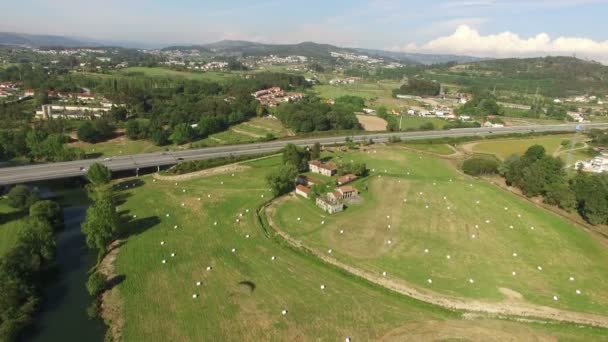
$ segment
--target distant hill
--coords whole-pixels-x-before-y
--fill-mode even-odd
[[[38,35],[18,33],[0,32],[0,45],[19,46],[30,47],[34,48],[51,46],[70,47],[93,46],[101,45],[89,41],[61,36],[49,35]]]
[[[438,72],[431,77],[443,82],[485,88],[533,94],[537,92],[547,96],[562,97],[587,93],[605,96],[608,92],[608,66],[592,61],[587,61],[572,57],[544,57],[540,58],[513,58],[488,60],[454,66],[446,73]]]
[[[355,48],[356,51],[374,56],[393,59],[399,61],[412,61],[421,64],[425,64],[427,65],[454,62],[461,64],[466,63],[481,61],[486,59],[468,56],[441,54],[427,54],[413,53],[399,52],[380,50],[357,48]]]
[[[296,55],[310,57],[320,59],[333,59],[331,52],[371,55],[368,53],[359,51],[355,49],[338,47],[330,44],[322,44],[311,42],[304,42],[296,44],[268,44],[244,41],[223,40],[223,41],[201,45],[170,47],[165,48],[165,50],[178,49],[198,49],[206,51],[210,51],[217,55],[232,56],[260,56],[275,55],[279,56]],[[412,64],[417,64],[416,62],[404,59],[401,62]],[[383,59],[394,60],[384,55]]]
[[[317,58],[331,58],[331,52],[354,52],[353,50],[341,48],[327,44],[320,44],[312,42],[305,42],[297,44],[266,44],[241,41],[222,41],[202,46],[214,51],[230,54],[239,54],[246,56],[279,55],[298,55]]]

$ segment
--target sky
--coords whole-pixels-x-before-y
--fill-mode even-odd
[[[571,55],[608,62],[608,0],[340,0],[104,0],[20,0],[5,2],[0,13],[0,31],[61,35],[125,42],[137,42],[161,46],[175,44],[202,44],[226,39],[254,41],[268,43],[295,43],[306,41],[332,44],[345,47],[358,47],[422,53],[448,53],[487,57],[522,57],[542,55]]]

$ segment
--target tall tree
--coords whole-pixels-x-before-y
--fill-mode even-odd
[[[266,179],[272,191],[274,196],[279,196],[287,193],[293,190],[295,186],[295,179],[299,171],[291,164],[287,164],[280,167],[266,177]]]
[[[92,184],[96,186],[106,184],[108,184],[112,178],[112,174],[109,168],[104,165],[100,163],[93,163],[89,168],[87,172],[87,178]]]
[[[316,142],[313,146],[311,152],[311,156],[310,154],[311,159],[316,160],[314,159],[319,159],[321,155],[321,146],[319,142]]]
[[[301,172],[307,170],[308,166],[308,162],[310,159],[309,153],[305,150],[300,148],[293,144],[287,144],[284,148],[282,158],[284,164],[288,165],[292,165],[296,170]]]
[[[85,220],[82,226],[82,230],[85,235],[87,246],[93,249],[98,249],[100,258],[104,254],[107,248],[117,234],[119,226],[119,220],[111,195],[108,195],[99,197],[87,211]]]

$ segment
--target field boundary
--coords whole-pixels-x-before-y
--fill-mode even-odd
[[[487,315],[498,317],[506,316],[524,318],[530,318],[608,328],[608,316],[562,310],[554,308],[520,302],[507,301],[491,303],[474,300],[466,301],[460,298],[444,295],[427,290],[422,290],[411,285],[402,280],[393,279],[374,274],[344,263],[317,250],[292,237],[277,226],[272,219],[272,214],[278,205],[287,200],[290,196],[283,196],[273,200],[260,209],[259,214],[265,217],[264,221],[268,224],[268,228],[274,231],[278,237],[293,247],[317,258],[324,262],[337,268],[346,273],[402,295],[430,304],[436,305],[446,309]]]

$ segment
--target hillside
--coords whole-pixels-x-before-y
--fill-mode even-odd
[[[468,63],[480,61],[485,59],[475,57],[467,56],[444,54],[428,54],[412,53],[391,51],[358,48],[355,48],[356,51],[374,56],[394,59],[400,61],[411,61],[422,64],[428,65],[452,62],[460,63]]]
[[[229,54],[236,54],[246,56],[253,56],[276,55],[282,56],[287,55],[298,55],[315,58],[328,59],[332,58],[330,52],[339,52],[356,53],[354,50],[342,48],[327,44],[320,44],[312,42],[304,42],[296,44],[266,44],[242,41],[221,41],[211,44],[203,45],[203,47],[218,53]]]
[[[532,94],[538,91],[539,94],[551,97],[563,97],[587,93],[604,96],[608,93],[608,67],[597,62],[583,60],[572,57],[544,57],[542,58],[529,58],[521,59],[513,58],[505,59],[487,60],[455,66],[446,71],[435,71],[431,72],[433,78],[446,83],[452,83],[465,86],[489,88],[501,91],[512,91]]]
[[[62,36],[46,35],[37,35],[18,33],[4,32],[0,32],[0,45],[36,47],[58,46],[65,47],[94,46],[99,45],[88,41],[86,41]]]

